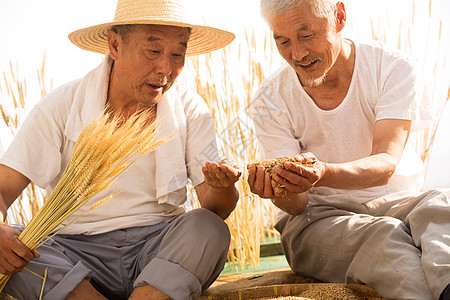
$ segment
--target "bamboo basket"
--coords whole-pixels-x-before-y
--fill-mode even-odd
[[[203,296],[198,299],[201,300],[232,300],[255,299],[261,300],[266,299],[306,299],[319,300],[328,299],[369,300],[383,300],[383,298],[371,288],[367,285],[355,284],[333,283],[311,283],[307,284],[287,284],[267,286],[257,287],[232,291],[229,291],[214,295]]]

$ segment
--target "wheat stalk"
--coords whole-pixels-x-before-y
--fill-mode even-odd
[[[127,120],[105,113],[93,122],[86,125],[77,141],[69,162],[56,187],[42,207],[19,236],[19,240],[31,251],[39,247],[44,239],[49,235],[67,218],[91,199],[96,194],[108,188],[116,178],[132,164],[138,158],[152,151],[167,141],[168,137],[157,140],[157,122],[149,122],[153,113],[149,110],[142,110],[130,116]],[[2,274],[0,278],[0,292],[10,277]],[[93,209],[105,201],[101,200],[87,211]]]
[[[271,219],[274,212],[270,204],[250,192],[246,178],[246,162],[258,160],[258,150],[249,110],[254,92],[268,73],[281,64],[281,59],[274,54],[275,48],[273,40],[268,33],[264,33],[263,39],[253,31],[247,31],[243,40],[224,49],[199,57],[188,58],[186,70],[184,72],[187,85],[196,85],[198,94],[206,101],[215,120],[216,133],[219,138],[219,146],[227,157],[237,162],[244,174],[238,182],[238,186],[240,193],[240,199],[235,209],[225,221],[230,229],[231,241],[228,256],[229,266],[235,270],[253,268],[257,267],[259,263],[260,250],[259,246],[266,236],[274,236],[273,231],[266,226],[272,223]],[[231,61],[241,61],[239,65],[228,63]],[[257,60],[258,57],[264,59],[263,63]],[[279,58],[275,63],[272,58]],[[263,43],[260,47],[258,43]]]

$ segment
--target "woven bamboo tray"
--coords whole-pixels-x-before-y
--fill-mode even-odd
[[[327,283],[311,283],[307,284],[288,284],[268,286],[257,287],[225,292],[218,294],[199,297],[199,300],[232,300],[255,299],[311,299],[315,300],[318,299],[322,300],[335,299],[357,300],[361,299],[370,300],[375,300],[386,299],[381,297],[371,288],[369,286],[357,284]]]

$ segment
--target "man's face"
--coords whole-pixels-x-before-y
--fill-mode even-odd
[[[314,16],[308,3],[303,1],[303,3],[285,12],[270,19],[270,23],[273,30],[273,34],[278,50],[281,55],[291,66],[297,73],[302,84],[311,87],[316,86],[324,82],[326,74],[333,66],[336,60],[340,47],[336,28],[328,23],[327,19]]]
[[[112,58],[115,59],[112,76],[116,76],[115,81],[118,85],[118,96],[124,101],[130,103],[138,103],[146,106],[158,103],[164,93],[171,87],[183,68],[185,61],[185,56],[189,34],[188,28],[158,25],[136,25],[123,41],[119,34],[114,34],[118,40],[117,54]]]

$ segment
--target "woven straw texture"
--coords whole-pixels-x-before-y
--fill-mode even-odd
[[[167,25],[183,27],[190,27],[192,31],[186,55],[190,56],[204,54],[224,47],[233,41],[235,37],[233,33],[216,28],[205,26],[195,25],[189,22],[186,17],[182,0],[118,0],[114,22],[106,23],[77,30],[69,34],[70,41],[81,49],[103,54],[108,53],[107,36],[108,32],[112,25],[137,24],[150,24]]]

